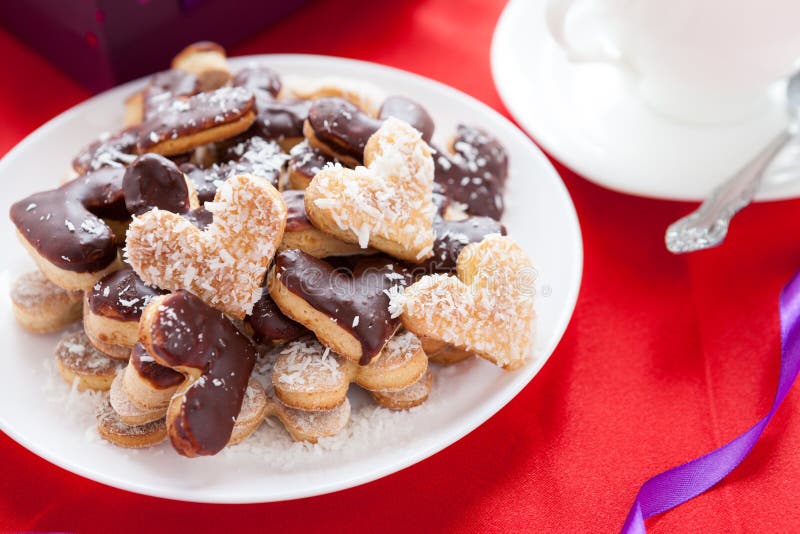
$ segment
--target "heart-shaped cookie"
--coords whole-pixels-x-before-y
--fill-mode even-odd
[[[479,243],[469,245],[461,251],[457,264],[457,276],[437,274],[425,276],[393,298],[393,307],[403,305],[401,320],[406,328],[421,337],[447,343],[459,349],[468,351],[507,369],[514,369],[524,364],[530,356],[533,342],[534,302],[534,281],[536,272],[527,256],[518,244],[509,237],[493,234],[486,237]]]
[[[308,217],[317,228],[346,242],[357,243],[363,248],[371,246],[400,259],[419,262],[431,256],[434,237],[432,226],[436,209],[432,201],[433,183],[433,162],[430,150],[418,131],[399,119],[389,118],[369,139],[364,152],[365,166],[353,170],[338,166],[328,166],[316,175],[306,190],[305,204]]]
[[[212,306],[236,318],[244,318],[259,298],[265,272],[283,236],[287,215],[286,206],[279,192],[266,180],[250,175],[241,175],[229,178],[217,191],[214,202],[207,202],[205,206],[213,215],[213,222],[204,230],[198,229],[181,216],[164,210],[154,209],[134,218],[127,233],[126,255],[130,264],[146,283],[168,290],[187,289]]]

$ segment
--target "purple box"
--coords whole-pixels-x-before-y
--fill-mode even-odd
[[[229,47],[282,18],[309,0],[2,0],[0,4],[0,24],[68,74],[92,90],[97,91],[168,67],[172,57],[186,45],[199,40],[212,40]]]

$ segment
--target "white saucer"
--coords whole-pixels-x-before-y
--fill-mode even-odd
[[[0,389],[0,429],[35,454],[79,475],[130,491],[181,500],[224,503],[263,502],[311,496],[351,487],[393,473],[441,450],[476,428],[509,402],[532,379],[553,352],[570,319],[578,294],[582,270],[582,243],[578,220],[567,190],[544,154],[513,124],[479,101],[437,82],[385,66],[333,57],[298,55],[266,55],[231,59],[234,70],[256,60],[272,67],[284,77],[335,76],[372,83],[380,90],[408,96],[426,105],[435,120],[438,139],[443,142],[465,118],[497,136],[510,155],[507,207],[503,221],[537,266],[537,338],[531,363],[514,372],[504,371],[478,358],[435,372],[436,383],[426,404],[408,412],[377,410],[366,395],[351,387],[350,397],[354,412],[347,428],[338,436],[313,446],[292,442],[278,423],[265,424],[247,440],[213,457],[190,459],[180,457],[166,444],[139,451],[123,450],[100,440],[95,429],[94,402],[87,394],[74,393],[53,368],[53,350],[58,336],[31,335],[16,324],[12,316],[8,287],[16,276],[34,266],[16,238],[14,227],[7,219],[0,227],[0,336],[3,340],[3,385]],[[0,161],[0,179],[5,183],[0,199],[0,213],[6,214],[11,203],[35,191],[51,188],[60,181],[77,149],[103,131],[114,130],[122,123],[123,99],[144,84],[141,79],[96,96],[47,123],[15,147]]]
[[[701,200],[716,185],[735,172],[764,146],[783,126],[787,120],[783,100],[783,84],[776,84],[761,114],[744,122],[723,126],[703,126],[680,123],[657,114],[637,97],[634,81],[614,66],[601,64],[572,64],[551,38],[545,26],[544,8],[547,0],[511,0],[501,15],[494,34],[491,57],[494,80],[502,100],[520,125],[549,153],[580,175],[607,188],[636,195],[673,200]],[[785,172],[770,172],[758,197],[762,200],[783,199],[800,195],[800,181]]]

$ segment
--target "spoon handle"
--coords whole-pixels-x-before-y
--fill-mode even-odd
[[[789,127],[779,134],[760,152],[732,177],[715,188],[709,197],[693,212],[670,225],[665,234],[666,248],[676,254],[696,251],[717,246],[725,239],[732,217],[752,201],[760,186],[764,172],[774,158],[786,145],[794,134]]]

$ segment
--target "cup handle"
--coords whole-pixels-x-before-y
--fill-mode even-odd
[[[622,66],[629,67],[618,47],[610,42],[599,38],[594,46],[577,46],[567,37],[566,26],[567,18],[572,7],[583,0],[549,0],[546,6],[545,18],[547,27],[553,39],[566,53],[569,60],[573,62],[599,62],[614,63]],[[597,12],[595,16],[608,18],[608,13]]]

